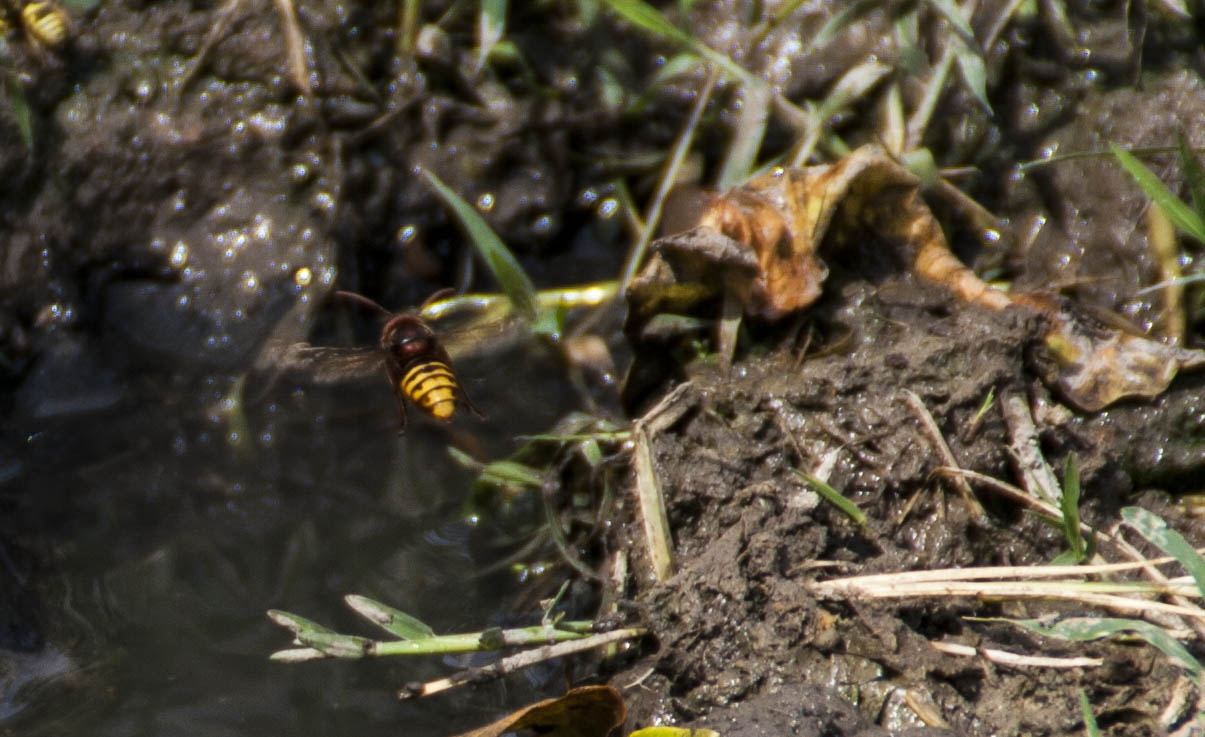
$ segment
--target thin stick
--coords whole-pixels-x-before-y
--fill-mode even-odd
[[[645,535],[646,548],[657,580],[664,581],[672,574],[674,565],[672,536],[670,531],[663,492],[653,465],[651,445],[653,437],[680,419],[695,404],[685,398],[686,394],[694,390],[694,385],[688,382],[678,386],[661,400],[658,404],[635,423],[633,433],[635,448],[633,462],[640,515]]]
[[[914,585],[874,586],[849,585],[846,578],[838,581],[817,582],[806,585],[810,591],[819,597],[880,599],[886,598],[969,597],[980,598],[984,597],[1014,599],[1053,599],[1079,602],[1147,618],[1151,612],[1160,612],[1194,618],[1202,618],[1202,610],[1154,601],[1104,593],[1074,592],[1070,587],[1085,584],[1077,581],[1037,582],[925,582]],[[1190,587],[1184,586],[1185,594]]]
[[[1014,485],[977,472],[959,468],[939,467],[933,473],[941,475],[957,475],[979,484],[1033,510],[1057,519],[1062,517],[1061,510],[1048,503],[1030,495]],[[1130,559],[1138,562],[1135,567],[1143,567],[1145,559],[1120,536],[1106,530],[1096,530],[1081,520],[1079,524],[1081,532],[1097,537],[1112,544],[1123,554]],[[1172,560],[1170,557],[1145,561],[1145,563],[1158,564]],[[1205,553],[1205,547],[1198,551]]]
[[[187,69],[182,76],[178,84],[178,89],[182,91],[187,88],[193,78],[203,66],[214,46],[229,28],[233,19],[240,9],[242,0],[229,0],[218,10],[209,31],[198,50],[191,60]]]
[[[959,464],[945,440],[931,415],[918,395],[910,390],[904,390],[903,395],[906,401],[917,416],[935,448],[943,460],[945,465],[949,467],[958,468]],[[973,493],[968,483],[960,476],[953,476],[952,481],[955,488],[963,498],[973,516],[980,518],[985,517],[985,512]]]
[[[1062,598],[1076,598],[1081,595],[1136,596],[1156,596],[1178,591],[1191,596],[1201,596],[1192,582],[1179,583],[1087,581],[1076,578],[1066,578],[1050,581],[1026,580],[982,581],[958,578],[914,580],[905,573],[890,577],[871,576],[871,582],[860,576],[814,582],[808,585],[823,593],[882,598],[925,596],[981,596],[996,597],[1017,596],[1028,598],[1056,595]],[[1205,612],[1197,612],[1193,616],[1205,617]]]
[[[937,475],[959,477],[974,481],[991,490],[996,492],[1017,503],[1056,518],[1061,516],[1060,510],[1046,502],[1028,495],[1021,489],[1013,485],[982,473],[956,467],[943,466],[934,469],[933,473]],[[1085,523],[1081,523],[1081,529],[1091,531]]]
[[[1005,579],[1026,580],[1072,576],[1082,576],[1135,570],[1149,564],[1159,565],[1176,562],[1173,556],[1147,561],[1087,565],[1007,566],[995,566],[917,570],[876,574],[869,574],[832,580],[828,582],[846,581],[861,585],[874,585],[905,581],[909,583],[941,581],[963,581]],[[1165,579],[1159,583],[1168,584],[1173,583]]]
[[[910,151],[919,147],[925,130],[929,124],[953,62],[956,41],[952,38],[947,37],[945,47],[938,62],[933,68],[924,88],[921,100],[907,124],[907,135],[904,151]]]
[[[1026,400],[1019,395],[1011,392],[1002,396],[1001,407],[1009,431],[1011,447],[1026,491],[1033,497],[1044,501],[1053,506],[1057,506],[1062,495],[1061,486],[1043,457],[1034,423]],[[1054,515],[1061,520],[1061,511]]]
[[[619,641],[643,636],[647,631],[640,628],[628,628],[594,635],[578,640],[568,641],[524,651],[502,659],[490,665],[463,671],[452,676],[427,682],[409,685],[398,692],[398,698],[404,700],[428,696],[462,685],[484,682],[505,676],[526,667],[555,658],[591,649]]]
[[[292,0],[274,0],[281,18],[284,36],[287,66],[294,83],[305,97],[312,96],[313,92],[309,78],[308,70],[305,61],[303,37]]]
[[[621,293],[626,291],[627,287],[643,260],[645,252],[654,232],[658,226],[665,198],[676,182],[678,172],[694,140],[694,136],[700,120],[720,75],[719,69],[712,67],[698,94],[695,106],[684,128],[674,146],[648,213],[644,220],[641,235],[629,254],[623,270],[621,281]]]
[[[1123,555],[1130,558],[1142,567],[1144,573],[1149,579],[1158,583],[1168,583],[1168,578],[1154,567],[1156,561],[1146,559],[1141,553],[1122,537],[1118,536],[1116,542]],[[1187,623],[1197,634],[1200,638],[1205,639],[1205,623],[1191,618]],[[1172,594],[1171,600],[1178,605],[1199,608],[1196,604],[1181,596]],[[1175,626],[1175,623],[1160,622],[1161,626],[1168,628]]]
[[[984,40],[980,47],[985,55],[989,53],[996,40],[1007,24],[1013,15],[1025,0],[1010,0],[1009,2],[999,15],[994,19],[992,24],[989,28]]]
[[[645,429],[638,425],[634,434],[635,445],[634,464],[636,487],[647,552],[656,578],[660,582],[668,579],[673,570],[672,539],[668,524],[663,495],[653,467],[650,439]]]
[[[1023,655],[996,649],[973,647],[956,643],[940,642],[929,642],[930,646],[937,651],[949,654],[969,657],[979,655],[994,663],[1011,667],[1034,667],[1066,669],[1084,667],[1100,667],[1104,662],[1102,658],[1081,657],[1061,658]]]

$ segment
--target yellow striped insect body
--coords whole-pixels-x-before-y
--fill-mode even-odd
[[[485,417],[467,397],[457,377],[448,351],[437,332],[421,318],[411,313],[395,314],[368,298],[355,293],[340,291],[335,296],[353,301],[377,311],[387,318],[376,345],[345,347],[315,346],[302,342],[274,346],[267,351],[265,362],[280,371],[302,375],[313,384],[333,384],[378,374],[384,367],[397,400],[403,433],[407,422],[406,402],[412,402],[425,414],[437,420],[447,422],[455,416],[458,407],[463,407],[479,417]],[[274,344],[279,340],[271,337],[267,343]]]
[[[403,428],[406,422],[405,399],[411,401],[422,411],[434,418],[443,421],[451,420],[458,406],[464,406],[475,414],[482,415],[468,399],[457,378],[446,349],[439,343],[434,330],[417,316],[403,314],[392,316],[381,331],[380,346],[386,357],[386,369],[399,401]]]
[[[46,0],[39,0],[26,4],[21,11],[22,24],[29,41],[36,47],[42,47],[53,49],[60,47],[68,40],[70,23],[66,11],[53,2]]]
[[[302,378],[308,383],[320,385],[337,384],[379,375],[383,367],[396,396],[403,433],[407,422],[406,402],[413,403],[420,411],[436,420],[447,422],[454,418],[460,407],[481,418],[485,417],[467,397],[453,366],[451,355],[466,355],[506,344],[497,340],[507,327],[515,327],[514,321],[480,324],[449,331],[438,331],[417,315],[443,292],[432,295],[417,312],[393,313],[366,297],[352,292],[338,291],[335,296],[369,307],[386,318],[376,345],[342,346],[315,346],[297,339],[296,330],[304,321],[283,319],[278,327],[283,329],[279,335],[269,336],[255,366]]]

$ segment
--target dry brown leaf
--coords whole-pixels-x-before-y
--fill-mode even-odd
[[[1205,352],[1183,348],[1173,343],[1167,343],[1118,327],[1107,325],[1075,308],[1068,302],[1037,294],[1023,294],[1014,296],[1014,304],[1039,310],[1047,315],[1048,327],[1044,342],[1047,357],[1053,361],[1055,369],[1045,372],[1044,380],[1058,390],[1071,404],[1084,411],[1098,411],[1124,398],[1152,398],[1164,392],[1179,371],[1205,366]]]
[[[644,318],[659,312],[683,312],[704,299],[721,295],[740,304],[748,317],[774,321],[813,304],[820,294],[828,270],[816,253],[821,243],[832,233],[831,247],[840,247],[840,238],[867,229],[881,239],[915,275],[948,288],[960,301],[998,310],[1012,306],[1038,311],[1047,317],[1046,349],[1056,368],[1043,377],[1077,408],[1094,412],[1125,397],[1151,398],[1165,390],[1179,370],[1205,366],[1205,353],[1092,321],[1048,294],[1008,294],[985,283],[950,251],[940,227],[920,195],[920,181],[877,147],[869,145],[832,164],[796,169],[777,169],[723,195],[713,197],[703,209],[696,227],[652,243],[653,256],[628,288],[628,300]]]
[[[604,737],[626,719],[626,707],[618,692],[609,686],[587,686],[571,690],[561,697],[541,701],[518,710],[491,724],[462,734],[456,737],[497,737],[503,733],[529,730],[544,737]]]
[[[949,251],[940,227],[919,195],[920,181],[875,146],[864,146],[834,164],[795,169],[777,169],[709,202],[694,229],[662,238],[652,244],[653,257],[629,287],[629,300],[646,314],[665,310],[681,311],[686,304],[723,293],[737,297],[747,316],[774,321],[812,304],[819,297],[828,270],[816,253],[838,215],[869,227],[900,250],[902,258],[919,275],[947,286],[962,299],[998,309],[1008,306],[1008,296],[984,283]]]

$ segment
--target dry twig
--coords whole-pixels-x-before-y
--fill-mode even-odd
[[[905,400],[917,416],[930,440],[946,466],[958,468],[959,464],[945,440],[931,415],[918,395],[910,390],[904,390],[902,393]],[[954,475],[951,480],[955,488],[962,497],[972,515],[977,518],[983,518],[985,513],[982,507],[974,496],[969,484],[960,476]]]
[[[1097,667],[1103,665],[1103,658],[1080,657],[1058,658],[1057,657],[1024,655],[991,648],[976,648],[971,646],[947,642],[929,642],[930,646],[937,651],[949,654],[968,657],[979,655],[994,663],[1011,667],[1033,667],[1066,669],[1084,667]]]
[[[449,677],[409,685],[398,693],[398,698],[403,700],[427,696],[463,685],[480,683],[502,677],[519,670],[551,659],[591,649],[619,641],[644,636],[645,630],[638,628],[628,628],[599,634],[577,640],[571,640],[520,652],[504,658],[488,666],[466,670]]]

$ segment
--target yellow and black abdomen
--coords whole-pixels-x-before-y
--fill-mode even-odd
[[[69,35],[68,18],[66,12],[55,3],[47,0],[40,0],[26,4],[22,9],[21,16],[24,27],[29,38],[36,43],[49,48],[56,48],[63,45],[67,40]]]
[[[417,361],[405,371],[400,381],[400,388],[403,394],[424,412],[439,420],[449,420],[455,412],[457,404],[463,400],[463,393],[454,373],[448,364],[439,360]]]

